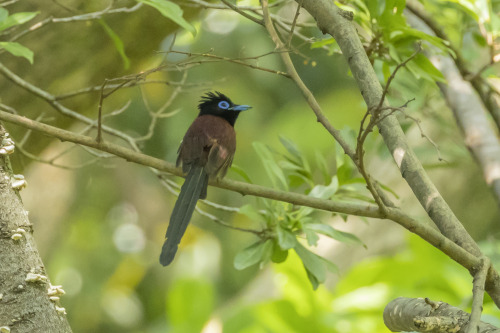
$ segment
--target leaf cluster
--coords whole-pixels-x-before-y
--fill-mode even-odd
[[[235,256],[234,266],[238,269],[243,269],[256,264],[263,266],[270,261],[280,263],[286,260],[290,250],[294,250],[301,259],[311,284],[315,289],[326,280],[326,271],[337,272],[337,268],[333,263],[311,251],[310,247],[316,246],[321,235],[343,242],[358,244],[363,244],[359,238],[350,233],[339,230],[322,221],[322,214],[309,207],[299,207],[288,203],[259,199],[260,205],[265,208],[261,211],[251,205],[246,205],[240,208],[239,213],[244,215],[261,226],[260,239],[239,253]],[[303,192],[310,197],[333,200],[360,200],[368,202],[374,202],[366,193],[364,180],[356,176],[355,169],[349,159],[342,156],[338,156],[333,172],[322,154],[315,152],[314,168],[296,144],[290,140],[280,136],[281,143],[286,150],[283,154],[259,142],[255,142],[253,146],[263,165],[267,176],[270,180],[273,187],[288,191],[292,189]],[[238,168],[238,173],[251,182],[251,178]],[[346,221],[348,216],[340,216]]]
[[[40,13],[38,12],[21,12],[10,15],[7,9],[0,7],[0,36],[8,33],[9,29],[23,24],[31,20]],[[16,42],[8,41],[0,41],[0,50],[2,49],[10,53],[15,56],[19,57],[23,57],[33,64],[33,59],[34,55],[32,51],[28,48]]]

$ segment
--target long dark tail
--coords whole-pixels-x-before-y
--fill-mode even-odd
[[[203,194],[206,194],[206,188],[208,180],[208,176],[203,167],[193,166],[190,170],[181,189],[178,199],[174,207],[166,234],[166,239],[163,245],[160,257],[160,263],[164,266],[169,265],[173,260],[177,251],[181,239],[185,232],[196,206],[198,199],[203,198]]]

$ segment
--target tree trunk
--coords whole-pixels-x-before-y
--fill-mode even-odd
[[[28,212],[24,208],[18,191],[24,184],[24,180],[16,179],[13,175],[8,156],[13,146],[13,142],[9,139],[5,130],[0,124],[0,332],[14,332],[18,333],[47,332],[54,333],[71,331],[64,309],[58,305],[59,298],[64,292],[61,288],[52,286],[46,274],[45,269],[36,247],[32,232],[32,227],[28,218]]]

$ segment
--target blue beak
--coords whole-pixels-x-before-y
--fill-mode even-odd
[[[229,110],[236,111],[244,111],[249,109],[252,108],[251,106],[247,105],[234,105],[233,107],[229,108]]]

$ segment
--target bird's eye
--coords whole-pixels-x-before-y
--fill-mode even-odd
[[[220,103],[219,101],[218,107],[221,109],[228,109],[230,106],[228,102],[226,101],[221,101]]]

